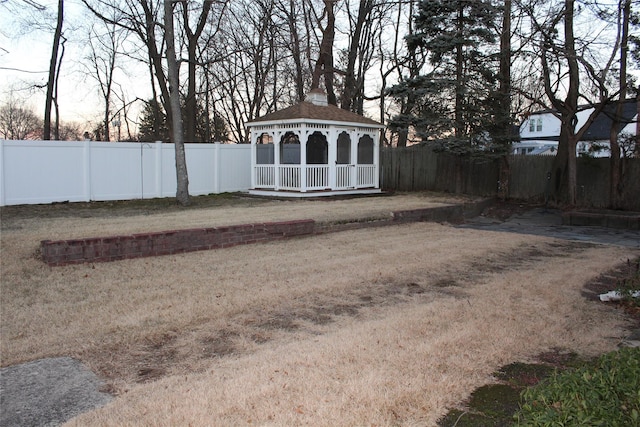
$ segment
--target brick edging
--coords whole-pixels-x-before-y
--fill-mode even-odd
[[[307,235],[385,226],[410,222],[427,221],[461,223],[464,219],[476,215],[493,201],[482,202],[398,211],[394,211],[388,218],[373,218],[336,222],[317,222],[311,219],[260,223],[215,227],[164,231],[115,236],[52,241],[48,240],[41,241],[40,250],[43,261],[51,266],[58,266],[94,262],[106,262],[132,258],[147,257],[221,248]]]

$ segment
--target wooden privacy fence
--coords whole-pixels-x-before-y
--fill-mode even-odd
[[[436,153],[431,148],[422,146],[402,148],[384,148],[381,152],[381,185],[383,189],[402,191],[416,191],[425,190],[478,195],[494,195],[497,189],[498,181],[498,164],[496,160],[479,158],[473,159],[462,158],[445,153]]]
[[[404,148],[392,148],[386,147],[381,150],[381,185],[384,190],[407,191],[439,191],[480,196],[496,196],[499,188],[499,160],[478,157],[462,158],[445,153],[434,152],[432,148],[425,146],[415,146]],[[509,187],[509,197],[516,199],[533,199],[542,200],[550,194],[552,184],[549,178],[553,168],[554,156],[542,156],[514,155],[509,157],[510,168]],[[601,208],[609,206],[609,188],[610,160],[606,158],[594,158],[580,157],[577,164],[578,201],[581,205]],[[640,158],[623,159],[625,164],[622,179],[624,193],[623,208],[630,210],[640,210]]]

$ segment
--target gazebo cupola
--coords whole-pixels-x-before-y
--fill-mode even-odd
[[[379,155],[380,131],[384,126],[373,120],[328,104],[326,95],[322,90],[314,89],[307,96],[305,101],[290,107],[264,116],[247,123],[251,141],[252,194],[267,195],[291,196],[298,197],[343,194],[363,194],[380,192],[379,177]]]

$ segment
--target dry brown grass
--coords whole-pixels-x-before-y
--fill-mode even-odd
[[[590,356],[614,348],[623,334],[623,317],[581,297],[583,283],[632,254],[632,250],[560,241],[539,237],[458,229],[445,225],[423,223],[345,232],[229,249],[100,264],[49,268],[34,257],[39,239],[74,237],[147,229],[300,218],[341,219],[346,216],[376,216],[390,210],[425,206],[433,201],[417,195],[335,202],[277,202],[253,208],[192,211],[184,218],[179,214],[118,218],[23,220],[2,221],[2,366],[49,356],[70,355],[81,359],[108,381],[119,397],[109,406],[76,418],[69,425],[432,425],[451,406],[460,402],[477,386],[491,380],[490,374],[501,365],[530,358],[555,347]]]

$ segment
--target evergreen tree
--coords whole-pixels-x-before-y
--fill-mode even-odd
[[[426,0],[420,2],[417,14],[414,18],[416,31],[407,38],[409,50],[426,49],[429,53],[430,71],[393,88],[390,93],[400,100],[410,97],[417,99],[414,110],[408,115],[396,117],[390,125],[396,129],[406,129],[409,125],[423,141],[439,141],[444,149],[461,154],[469,152],[486,143],[493,115],[499,58],[496,42],[496,21],[500,16],[499,10],[488,0]]]
[[[151,142],[160,141],[167,142],[170,140],[165,113],[160,103],[156,99],[151,99],[145,103],[144,108],[143,107],[138,133],[138,139],[142,142]]]
[[[145,102],[140,121],[138,139],[143,142],[150,142],[157,141],[170,142],[170,137],[166,119],[166,115],[160,103],[152,99]],[[228,139],[229,132],[225,121],[220,114],[214,111],[210,118],[207,115],[207,111],[203,106],[198,104],[196,122],[196,132],[194,141],[184,141],[187,142],[226,142]],[[181,109],[183,117],[185,113],[185,108]]]

